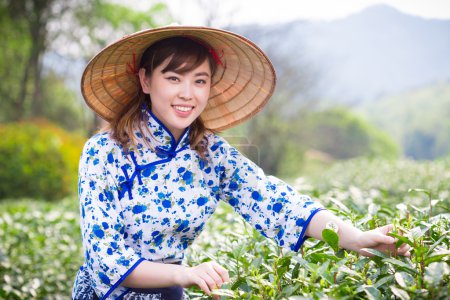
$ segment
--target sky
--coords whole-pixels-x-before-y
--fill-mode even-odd
[[[332,20],[342,18],[362,10],[372,5],[381,4],[387,4],[405,13],[427,18],[446,19],[450,19],[450,0],[225,0],[163,0],[160,2],[165,2],[178,23],[184,25],[205,25],[226,26],[233,25],[254,24],[254,23],[263,25],[286,22],[300,19],[322,21]],[[208,15],[213,15],[213,23],[207,24]],[[139,1],[140,5],[145,2]]]

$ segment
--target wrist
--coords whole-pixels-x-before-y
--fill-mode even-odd
[[[358,229],[356,229],[355,232],[352,233],[351,238],[347,241],[345,245],[342,245],[342,247],[348,250],[355,251],[359,253],[363,247],[361,242],[362,240],[362,236],[364,232]]]
[[[339,247],[346,249],[346,250],[355,251],[359,253],[363,247],[361,242],[362,238],[362,236],[364,232],[352,226],[345,226],[344,224],[345,229],[341,228],[340,229],[338,234],[339,238]]]
[[[175,285],[186,287],[186,285],[187,279],[186,281],[187,276],[187,272],[189,267],[184,266],[180,265],[181,266],[176,266],[176,267],[172,269],[172,277],[174,281]]]

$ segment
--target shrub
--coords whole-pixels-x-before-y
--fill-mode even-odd
[[[2,242],[0,246],[0,299],[16,300],[21,299],[69,299],[76,274],[83,261],[81,238],[78,219],[78,202],[76,198],[70,197],[56,203],[28,200],[3,201],[0,205],[0,238]]]
[[[0,127],[0,134],[2,138],[0,142],[0,199],[25,197],[42,198],[50,200],[58,199],[76,191],[77,166],[83,143],[82,139],[66,132],[55,125],[45,120],[30,121],[6,124]]]

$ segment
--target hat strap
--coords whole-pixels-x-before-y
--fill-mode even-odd
[[[137,66],[136,55],[137,54],[133,53],[133,58],[132,62],[128,62],[126,71],[128,74],[138,76],[139,72],[139,68]]]

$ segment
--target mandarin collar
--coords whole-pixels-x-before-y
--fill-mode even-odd
[[[162,148],[163,150],[170,151],[174,152],[186,147],[189,145],[189,127],[185,129],[177,143],[174,137],[170,131],[151,111],[150,107],[146,106],[142,108],[142,118],[144,123],[148,128],[152,135],[143,137],[139,132],[136,132],[136,136],[141,139],[145,138],[150,144],[153,148]]]

